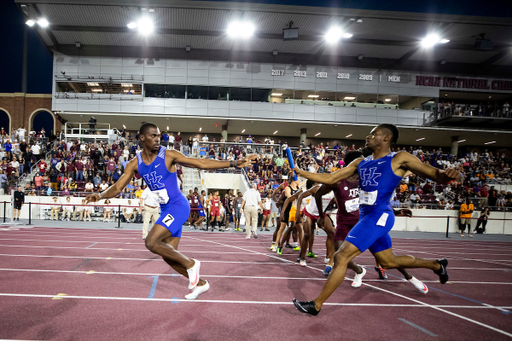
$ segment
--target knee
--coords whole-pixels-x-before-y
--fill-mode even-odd
[[[145,241],[145,245],[148,250],[154,253],[156,253],[157,248],[158,244],[158,242],[154,239],[150,238],[146,238]]]
[[[393,260],[379,260],[379,264],[380,264],[382,268],[387,269],[392,269],[397,267],[397,265],[395,261],[394,262],[394,258]]]

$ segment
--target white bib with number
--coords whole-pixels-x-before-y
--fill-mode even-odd
[[[345,206],[347,213],[349,213],[354,212],[359,210],[359,198],[354,198],[356,199],[353,199],[345,201]]]
[[[367,192],[360,190],[359,195],[359,203],[362,205],[374,205],[377,199],[378,193],[378,191],[376,190],[371,192]]]
[[[164,187],[164,189],[152,191],[152,192],[154,195],[156,201],[160,204],[167,204],[169,200],[169,197],[166,189]]]

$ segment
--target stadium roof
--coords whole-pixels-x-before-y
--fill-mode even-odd
[[[512,22],[509,18],[403,12],[266,4],[205,1],[175,1],[153,0],[145,1],[119,0],[14,0],[29,19],[46,18],[50,24],[46,29],[34,26],[42,40],[50,50],[72,55],[93,55],[150,58],[233,60],[260,62],[342,66],[351,67],[438,72],[507,77],[512,77]],[[228,24],[235,19],[251,21],[256,27],[255,35],[250,39],[236,40],[227,36],[226,31]],[[155,22],[155,33],[144,37],[127,27],[128,23],[138,20],[142,14],[149,15]],[[354,35],[334,45],[325,44],[323,36],[333,24]],[[421,47],[420,40],[433,31],[451,42],[428,49]],[[283,41],[283,29],[288,27],[291,21],[300,31],[296,40]],[[491,50],[476,49],[475,43],[481,39],[493,42]]]

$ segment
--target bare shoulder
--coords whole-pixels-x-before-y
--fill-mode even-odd
[[[125,169],[125,173],[128,172],[138,172],[138,159],[139,158],[135,157],[133,159],[129,161]]]

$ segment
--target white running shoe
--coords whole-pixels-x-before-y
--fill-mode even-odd
[[[419,291],[424,294],[427,294],[428,292],[428,288],[425,284],[414,277],[412,277],[409,281],[410,283],[414,285],[415,288]]]
[[[246,239],[251,239],[251,237],[246,237]]]
[[[362,272],[361,274],[357,274],[355,275],[354,280],[351,285],[354,288],[359,288],[362,284],[362,280],[366,273],[366,269],[364,267],[360,267],[362,268]]]
[[[189,289],[194,289],[197,285],[199,281],[200,275],[199,277],[200,263],[198,260],[192,259],[195,262],[193,267],[189,269],[187,269],[187,271],[189,278]]]
[[[270,248],[270,250],[276,252],[277,251],[277,247],[274,243]]]
[[[208,281],[206,281],[206,284],[202,286],[196,286],[192,292],[186,295],[185,294],[185,298],[189,300],[193,300],[195,299],[201,294],[209,290],[210,286]]]
[[[329,263],[330,259],[331,258],[324,258],[324,261],[327,265]]]
[[[303,267],[307,266],[306,260],[305,259],[301,259],[300,262],[300,266],[304,266]]]

